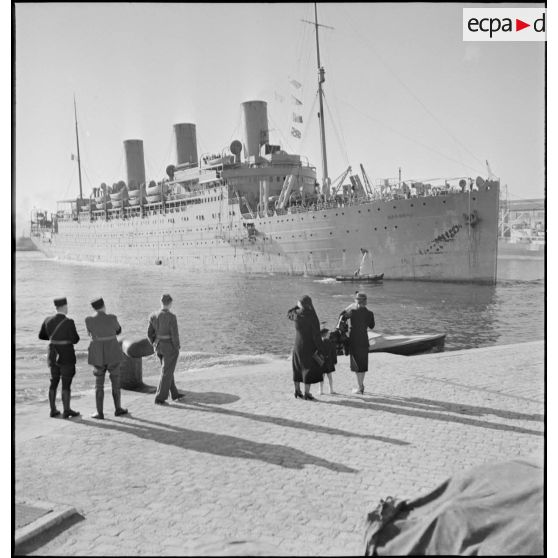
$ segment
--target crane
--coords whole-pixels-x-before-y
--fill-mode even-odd
[[[367,174],[361,162],[360,166],[363,177],[366,190],[368,194],[372,197],[374,192],[374,190]]]

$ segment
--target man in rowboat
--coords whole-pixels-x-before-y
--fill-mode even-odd
[[[168,294],[163,294],[161,298],[161,309],[155,312],[150,315],[147,335],[154,347],[161,363],[161,374],[159,383],[155,397],[155,404],[162,405],[166,405],[169,392],[173,400],[176,401],[182,398],[183,394],[179,393],[174,380],[174,373],[179,355],[180,349],[180,343],[176,316],[170,310],[173,298]]]
[[[71,390],[71,383],[76,371],[76,358],[73,344],[77,344],[80,339],[73,320],[67,317],[68,307],[66,297],[53,299],[57,314],[48,317],[44,320],[39,333],[39,340],[49,340],[48,363],[51,373],[49,393],[50,417],[56,417],[60,415],[55,403],[58,384],[62,380],[62,389],[61,394],[63,406],[63,417],[68,418],[79,416],[79,412],[72,410],[70,406]]]
[[[120,416],[128,413],[127,409],[121,407],[120,374],[120,366],[122,358],[122,351],[116,336],[121,333],[121,327],[115,315],[106,313],[105,304],[102,298],[98,298],[91,301],[91,305],[96,312],[95,316],[90,316],[85,319],[86,328],[91,338],[88,353],[88,363],[95,367],[94,375],[96,379],[95,391],[97,412],[91,418],[104,419],[103,407],[105,375],[108,370],[112,388],[112,393],[115,409],[115,416]]]

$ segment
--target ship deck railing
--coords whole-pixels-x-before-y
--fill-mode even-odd
[[[280,216],[290,214],[305,213],[330,209],[337,209],[346,207],[363,205],[378,202],[383,202],[398,201],[410,199],[419,199],[428,197],[447,196],[462,194],[462,191],[452,190],[447,189],[434,193],[419,193],[407,196],[400,194],[380,194],[369,196],[338,196],[326,201],[314,201],[310,203],[305,203],[294,204],[282,209],[278,208],[255,212],[260,217],[265,217]],[[473,193],[480,189],[485,190],[491,188],[490,183],[480,187],[474,186],[472,190],[467,190],[466,193]],[[244,219],[254,219],[254,215],[250,212],[241,214]]]
[[[489,190],[494,183],[488,182],[479,187],[475,186],[465,191],[443,190],[434,193],[430,192],[419,193],[411,195],[404,195],[395,193],[383,194],[377,193],[371,196],[343,195],[338,195],[328,200],[314,200],[305,203],[299,202],[282,209],[278,208],[261,211],[251,211],[242,214],[244,219],[252,219],[258,217],[303,213],[361,205],[373,203],[441,196],[450,196],[465,193],[471,194],[479,190]],[[167,199],[163,202],[147,203],[140,205],[121,208],[82,211],[79,215],[83,217],[87,216],[91,220],[99,220],[124,218],[180,212],[183,207],[195,204],[202,204],[205,200],[200,196],[201,192],[191,192],[176,198]],[[78,214],[74,212],[63,212],[59,211],[56,215],[57,219],[62,221],[69,220],[78,220]],[[245,202],[244,196],[238,197],[231,196],[229,191],[228,199],[224,197],[222,193],[218,195],[224,203],[232,204]]]

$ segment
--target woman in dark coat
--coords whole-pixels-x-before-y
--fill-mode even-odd
[[[294,321],[296,333],[292,357],[293,379],[295,386],[295,398],[299,397],[308,400],[315,400],[310,391],[310,386],[323,380],[323,375],[321,365],[315,357],[315,352],[322,356],[324,349],[320,333],[320,323],[312,304],[311,298],[305,294],[298,302],[298,306],[288,311],[288,318]],[[300,382],[304,383],[305,389],[304,394],[300,391]]]
[[[368,353],[369,349],[368,328],[373,329],[375,325],[374,314],[366,308],[367,300],[366,294],[357,292],[355,296],[355,303],[350,306],[343,311],[340,316],[340,321],[345,321],[350,320],[351,325],[350,329],[349,340],[350,368],[356,373],[358,387],[353,389],[353,393],[364,394],[364,378],[365,374],[368,370]]]

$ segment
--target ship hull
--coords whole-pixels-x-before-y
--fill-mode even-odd
[[[399,279],[494,283],[496,278],[499,187],[492,185],[472,192],[386,201],[379,200],[318,210],[291,211],[285,214],[250,218],[241,216],[238,206],[227,199],[226,188],[215,190],[221,195],[207,198],[207,203],[185,207],[171,212],[107,220],[100,218],[93,221],[82,215],[79,220],[60,222],[56,234],[34,236],[34,242],[46,255],[62,259],[150,266],[158,264],[176,269],[244,272],[249,273],[264,272],[332,276],[352,274],[361,264],[363,250],[369,250],[369,267],[361,270],[363,274],[383,273],[386,280]]]

